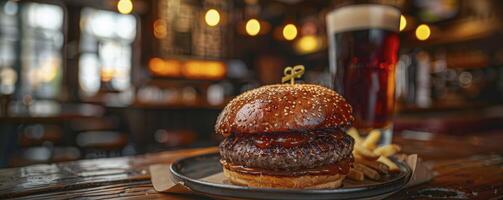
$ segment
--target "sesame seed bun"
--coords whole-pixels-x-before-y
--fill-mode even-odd
[[[269,85],[248,91],[234,98],[224,109],[220,114],[217,120],[215,127],[216,133],[221,134],[226,137],[232,133],[243,134],[247,134],[285,132],[292,132],[321,129],[336,128],[346,127],[350,126],[353,120],[351,107],[342,96],[330,89],[318,85],[308,84],[278,84],[274,85]]]

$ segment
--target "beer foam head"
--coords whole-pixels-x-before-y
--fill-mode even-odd
[[[366,4],[360,5],[355,5],[343,7],[337,9],[329,13],[326,17],[327,27],[327,32],[332,33],[349,31],[358,30],[362,30],[372,28],[378,28],[397,32],[399,31],[400,13],[398,9],[391,6],[386,5]]]

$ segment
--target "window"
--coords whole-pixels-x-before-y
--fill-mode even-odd
[[[81,34],[80,49],[81,53],[79,61],[79,81],[81,89],[83,95],[90,96],[94,95],[102,88],[114,91],[124,91],[130,88],[131,82],[132,52],[132,44],[136,36],[136,18],[131,15],[125,15],[109,11],[99,10],[90,8],[86,8],[82,10],[81,21]]]

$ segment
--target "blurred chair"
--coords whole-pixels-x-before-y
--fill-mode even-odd
[[[88,131],[109,130],[114,130],[118,128],[119,128],[119,120],[115,118],[111,117],[105,117],[101,118],[94,118],[82,119],[74,121],[71,122],[70,126],[73,131],[80,132]]]
[[[60,162],[77,160],[80,158],[81,154],[80,150],[78,148],[71,146],[67,146],[69,147],[54,147],[52,150],[51,162]]]
[[[71,129],[77,133],[75,136],[75,143],[82,151],[82,158],[97,158],[104,157],[121,156],[123,150],[127,144],[128,140],[128,136],[121,126],[120,118],[113,116],[108,116],[100,118],[94,118],[82,119],[74,121],[70,124]]]
[[[173,130],[159,129],[154,133],[154,137],[155,141],[165,147],[173,148],[174,147],[189,146],[187,145],[193,144],[197,137],[197,135],[194,131],[188,130]]]
[[[19,148],[16,152],[9,160],[9,166],[13,167],[34,164],[51,162],[52,158],[54,155],[53,151],[55,144],[63,143],[63,131],[62,127],[52,124],[30,124],[19,126],[19,130],[17,134]],[[77,156],[74,160],[79,158]]]
[[[63,131],[61,127],[54,125],[50,125],[34,124],[32,125],[28,125],[23,128],[20,132],[18,136],[18,141],[20,146],[25,147],[41,145],[45,142],[45,143],[49,142],[53,144],[60,142],[63,136]]]
[[[85,158],[96,158],[105,157],[120,156],[122,149],[126,146],[127,142],[127,135],[123,133],[115,131],[86,131],[78,134],[76,138],[76,142],[79,147],[83,150]]]
[[[47,146],[38,146],[36,147],[32,147],[24,148],[18,153],[14,156],[11,157],[9,161],[9,166],[12,167],[16,167],[30,165],[34,164],[47,163],[50,161],[51,155],[51,148]]]

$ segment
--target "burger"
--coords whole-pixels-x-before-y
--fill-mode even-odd
[[[225,107],[218,117],[215,127],[216,133],[221,134],[225,137],[219,146],[224,176],[234,184],[253,187],[272,188],[301,188],[324,189],[340,187],[353,162],[352,152],[354,140],[349,136],[345,134],[344,129],[348,128],[353,120],[351,107],[342,96],[330,89],[321,86],[309,84],[279,84],[265,86],[245,92],[234,99]]]

